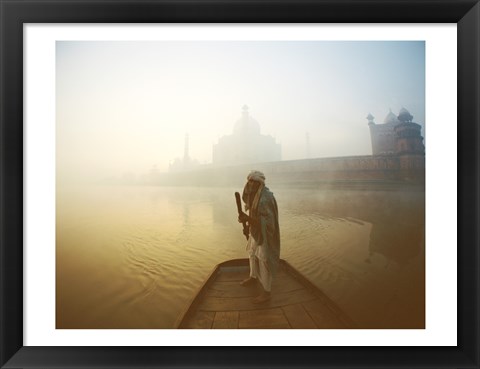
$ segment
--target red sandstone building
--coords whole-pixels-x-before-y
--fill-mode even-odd
[[[370,113],[367,117],[368,123],[370,130],[372,146],[372,155],[403,155],[408,154],[425,155],[425,148],[423,142],[423,138],[421,135],[421,126],[412,121],[413,117],[406,108],[402,108],[397,117],[391,110],[384,120],[384,124],[376,124],[373,117]]]

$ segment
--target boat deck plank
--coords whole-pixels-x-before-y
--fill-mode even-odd
[[[332,329],[347,328],[347,324],[341,318],[342,312],[335,307],[330,307],[332,303],[313,286],[301,276],[296,275],[292,268],[285,263],[279,269],[272,286],[271,299],[265,303],[255,304],[252,300],[263,290],[258,283],[248,287],[242,286],[238,283],[248,277],[249,269],[247,264],[223,267],[214,272],[195,299],[187,316],[180,324],[180,328],[206,329],[219,329],[268,329],[272,328],[283,329],[291,328],[302,329],[328,328]]]
[[[302,304],[293,304],[282,307],[283,312],[287,319],[291,327],[297,329],[312,329],[319,328],[315,322],[312,318],[306,311]]]
[[[212,328],[215,315],[215,312],[196,311],[194,314],[188,321],[185,327],[185,328],[192,329],[210,329]]]
[[[233,298],[238,297],[248,297],[257,296],[261,291],[261,287],[258,283],[252,286],[246,287],[240,285],[240,281],[216,281],[205,293],[205,297],[229,297]],[[306,289],[301,284],[290,277],[287,276],[285,272],[281,272],[275,279],[272,285],[272,293],[274,294],[290,292],[297,290]]]
[[[252,299],[259,293],[250,295],[250,296],[234,298],[228,297],[222,297],[206,296],[199,306],[199,309],[203,311],[236,311],[255,310],[261,308],[267,308],[280,307],[295,303],[299,303],[311,301],[315,299],[315,296],[309,291],[304,289],[287,292],[279,293],[272,292],[271,298],[268,302],[260,304],[255,304]]]
[[[244,329],[287,329],[291,327],[283,312],[281,308],[275,308],[273,309],[266,309],[250,311],[244,311],[240,312],[239,328]]]
[[[260,286],[252,286],[247,288],[239,284],[239,281],[226,281],[224,282],[218,282],[211,286],[205,293],[205,297],[219,297],[228,298],[251,297],[253,294],[253,292],[260,293]]]
[[[214,319],[212,328],[217,329],[235,329],[239,327],[239,312],[237,311],[229,311],[225,312],[221,311],[215,313],[215,317]]]
[[[303,306],[307,312],[312,318],[316,324],[319,328],[330,329],[337,329],[346,328],[345,324],[335,316],[335,314],[325,307],[324,303],[319,299],[317,299],[303,304]]]
[[[239,282],[248,277],[248,272],[246,268],[233,268],[232,267],[233,271],[225,270],[220,271],[220,272],[217,277],[216,282],[236,281]]]

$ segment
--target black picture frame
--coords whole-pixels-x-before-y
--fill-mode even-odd
[[[1,151],[0,164],[0,245],[1,249],[0,366],[4,368],[191,368],[209,367],[254,368],[337,368],[479,368],[479,237],[478,233],[479,183],[479,63],[480,6],[477,0],[328,0],[324,1],[304,0],[239,1],[235,0],[127,0],[123,1],[53,0],[0,0],[1,29],[0,126]],[[458,34],[458,253],[458,345],[454,347],[291,347],[287,341],[284,347],[35,347],[23,346],[23,180],[23,24],[28,23],[163,23],[203,23],[457,23]]]

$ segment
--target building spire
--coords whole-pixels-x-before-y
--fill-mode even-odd
[[[249,110],[248,112],[249,107],[245,104],[242,108],[242,114],[244,117],[249,115]]]
[[[370,112],[366,118],[368,121],[369,126],[371,124],[375,124],[374,119],[374,117]]]
[[[306,157],[309,158],[311,157],[310,146],[310,137],[308,132],[306,132]]]
[[[189,136],[187,132],[185,135],[184,153],[184,163],[188,163],[189,161]]]

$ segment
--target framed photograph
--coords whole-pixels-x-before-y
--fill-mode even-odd
[[[345,1],[172,2],[166,1],[46,1],[24,2],[1,0],[1,30],[1,329],[0,362],[1,368],[100,367],[425,367],[478,368],[478,219],[479,29],[480,6],[477,1]]]

